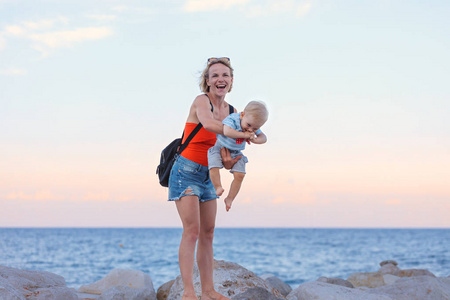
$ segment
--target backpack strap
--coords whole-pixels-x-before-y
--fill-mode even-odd
[[[189,143],[199,131],[203,126],[200,122],[199,122],[192,132],[189,135],[184,143],[182,144],[177,152],[178,155],[187,147]],[[234,108],[230,103],[229,105],[229,114],[235,113],[234,112]],[[211,111],[212,113],[214,109],[210,99],[208,95],[206,93],[205,95],[207,96],[211,106]],[[184,130],[181,138],[181,142],[183,140],[184,136]]]
[[[235,113],[234,112],[234,108],[230,103],[229,105],[229,114]]]
[[[187,147],[189,143],[199,131],[202,127],[203,127],[201,123],[198,123],[196,127],[194,129],[189,135],[184,143],[182,143],[178,151],[177,150],[177,154],[181,154],[182,151]],[[183,140],[184,136],[184,130],[181,138],[181,142]]]

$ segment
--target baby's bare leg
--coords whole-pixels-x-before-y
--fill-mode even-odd
[[[217,196],[221,196],[223,194],[224,190],[222,187],[221,182],[220,172],[220,168],[214,167],[216,168],[212,168],[209,170],[210,176],[211,181],[216,191]]]
[[[226,205],[226,209],[228,212],[230,208],[233,201],[237,195],[241,187],[241,185],[245,176],[245,173],[235,172],[233,173],[234,179],[231,184],[230,190],[228,195],[225,199],[224,201]]]

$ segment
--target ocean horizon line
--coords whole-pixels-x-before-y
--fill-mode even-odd
[[[343,230],[449,230],[450,227],[324,227],[319,226],[315,227],[292,227],[272,226],[268,227],[262,226],[257,227],[255,226],[243,227],[221,226],[214,229],[306,229]],[[179,229],[183,230],[181,226],[164,226],[160,227],[154,226],[122,226],[124,227],[116,226],[0,226],[0,229]]]

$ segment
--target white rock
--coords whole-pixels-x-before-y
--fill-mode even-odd
[[[270,288],[274,288],[281,292],[282,296],[287,296],[292,290],[291,286],[284,282],[279,278],[276,276],[272,274],[264,274],[259,277],[266,281],[266,283]]]
[[[98,299],[101,300],[156,300],[156,296],[155,293],[151,293],[151,289],[138,289],[125,286],[115,286],[103,292]]]
[[[237,295],[232,298],[232,300],[260,300],[264,299],[265,300],[276,300],[280,299],[276,297],[275,296],[265,289],[260,287],[254,287],[248,289],[244,292]]]
[[[158,288],[157,293],[157,299],[160,300],[164,300],[168,299],[168,296],[171,288],[175,280],[174,279],[165,283]]]
[[[82,300],[95,300],[99,298],[100,296],[101,295],[82,293],[76,293],[78,294],[78,298]]]
[[[368,290],[368,293],[377,294],[384,294],[389,296],[396,300],[433,300],[450,299],[450,278],[437,278],[429,276],[415,276],[417,277],[405,278],[401,278],[393,284]]]
[[[109,273],[102,279],[98,281],[91,284],[82,286],[78,289],[80,293],[98,294],[98,295],[114,287],[123,286],[143,291],[148,290],[152,294],[154,294],[154,299],[156,299],[156,294],[153,285],[152,280],[149,275],[143,272],[136,270],[114,269]]]
[[[358,289],[345,287],[343,286],[316,281],[312,282],[309,282],[302,284],[291,292],[287,297],[287,300],[308,300],[312,299],[317,300],[385,300],[393,300],[395,299],[385,295],[374,295]]]
[[[354,288],[353,284],[350,282],[346,280],[339,278],[335,278],[321,277],[317,279],[317,281],[338,285],[350,288]]]
[[[391,264],[385,264],[381,266],[381,267],[378,271],[378,273],[385,274],[389,274],[397,276],[400,272],[402,270],[395,265]]]
[[[394,283],[400,279],[402,278],[394,275],[389,274],[385,274],[384,276],[383,274],[383,279],[385,284],[388,285],[390,285]]]
[[[349,276],[347,280],[355,287],[365,286],[368,287],[372,288],[379,287],[385,285],[384,279],[383,278],[383,274],[379,273],[370,272],[368,273],[354,273]]]
[[[2,266],[0,266],[0,299],[14,299],[41,300],[39,299],[54,300],[64,299],[71,300],[79,300],[76,291],[67,287],[64,278],[58,275],[44,271],[35,271],[23,270]]]
[[[383,266],[389,264],[396,266],[399,264],[394,260],[387,260],[380,262],[380,264],[378,265]]]
[[[4,279],[4,278],[0,276],[0,299],[17,300],[25,300],[25,298],[22,293],[21,293]]]
[[[214,268],[213,273],[214,287],[216,291],[225,296],[231,298],[244,292],[250,288],[257,287],[261,287],[267,290],[276,297],[282,299],[284,298],[278,290],[270,288],[263,279],[257,276],[252,272],[235,263],[223,261],[214,261]],[[167,299],[174,300],[180,300],[183,293],[183,284],[180,276],[178,276],[171,288]],[[198,297],[201,295],[200,277],[197,266],[195,265],[193,274],[195,291]]]

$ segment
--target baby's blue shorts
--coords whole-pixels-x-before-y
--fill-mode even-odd
[[[218,168],[223,168],[223,164],[222,159],[220,152],[221,148],[223,148],[223,147],[220,143],[216,142],[216,144],[208,150],[208,167],[209,169],[217,167]],[[243,155],[240,150],[230,150],[231,157],[234,158],[238,156],[242,155],[242,156],[238,161],[232,168],[230,171],[231,173],[235,172],[246,173],[245,168],[245,166],[248,161],[247,157]]]

